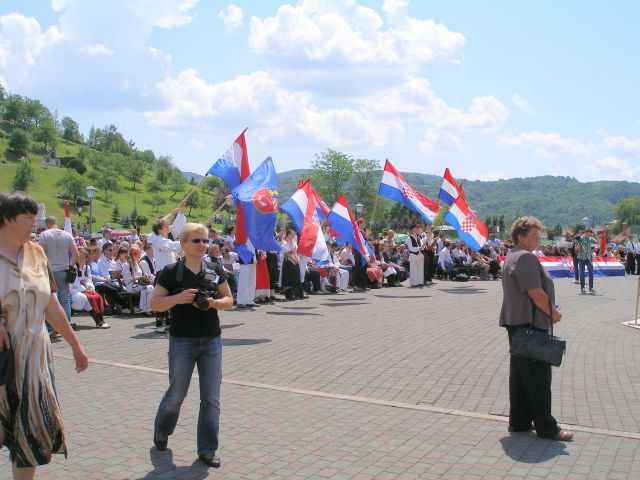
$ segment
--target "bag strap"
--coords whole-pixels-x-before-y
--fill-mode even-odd
[[[541,287],[547,296],[548,296],[549,304],[550,331],[550,335],[553,336],[553,331],[552,306],[551,299],[547,293],[544,289],[544,271],[542,266],[540,264]],[[529,325],[530,331],[533,327],[533,321],[535,316],[535,312],[538,307],[531,298],[532,308],[533,308],[531,321]],[[545,313],[542,311],[541,309],[542,313]]]

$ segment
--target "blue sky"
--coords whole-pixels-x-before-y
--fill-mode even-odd
[[[637,93],[640,3],[627,1],[447,2],[396,0],[303,0],[298,2],[183,0],[8,0],[0,4],[0,81],[12,92],[40,99],[52,109],[78,120],[83,131],[113,123],[139,147],[170,155],[181,169],[203,174],[246,126],[250,162],[254,167],[271,154],[278,171],[309,167],[316,153],[332,148],[359,158],[390,159],[400,170],[441,174],[447,166],[457,178],[488,179],[564,174],[581,180],[620,179],[640,181],[640,97]]]

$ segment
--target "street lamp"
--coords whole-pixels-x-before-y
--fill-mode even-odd
[[[364,206],[362,203],[358,202],[355,206],[356,215],[359,216],[362,214],[364,207]]]
[[[228,231],[228,228],[230,224],[230,219],[231,209],[234,203],[234,199],[232,195],[228,195],[226,198],[226,206],[228,215],[227,224],[226,226]]]
[[[86,193],[87,197],[89,200],[89,205],[90,209],[89,214],[89,235],[93,234],[92,233],[92,221],[93,223],[92,214],[92,200],[95,196],[96,190],[96,188],[90,185],[86,187]]]
[[[583,226],[584,227],[586,228],[588,224],[589,220],[589,218],[588,217],[584,217],[581,219]]]

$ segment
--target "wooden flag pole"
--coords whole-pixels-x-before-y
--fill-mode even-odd
[[[377,207],[378,202],[379,198],[379,195],[376,195],[376,199],[374,205],[374,206],[371,217],[369,226],[372,228],[374,218]]]
[[[212,221],[213,224],[213,219],[217,213],[218,213],[226,206],[227,200],[228,197],[225,197],[225,199],[220,205],[212,214],[205,223],[205,225]]]

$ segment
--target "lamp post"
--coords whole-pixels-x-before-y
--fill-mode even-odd
[[[92,224],[93,220],[92,215],[92,200],[94,197],[96,192],[96,188],[90,185],[86,187],[86,193],[87,197],[89,200],[89,235],[93,234],[92,233]]]
[[[362,214],[364,207],[364,206],[362,203],[358,202],[355,206],[356,215],[359,216]]]

